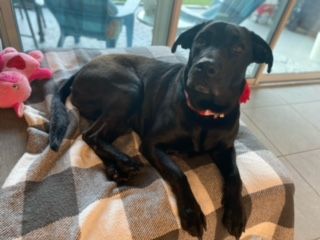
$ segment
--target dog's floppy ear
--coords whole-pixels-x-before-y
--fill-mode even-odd
[[[185,49],[191,48],[193,41],[198,32],[208,23],[204,22],[193,27],[180,34],[176,41],[174,43],[171,49],[171,52],[175,52],[178,45],[182,45],[180,46]]]
[[[251,36],[253,47],[253,62],[260,63],[264,63],[268,64],[268,67],[267,72],[270,74],[273,63],[273,54],[271,49],[269,45],[259,36],[253,32],[251,32]]]

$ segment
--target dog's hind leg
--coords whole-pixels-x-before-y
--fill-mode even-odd
[[[103,129],[105,126],[105,124],[104,117],[102,116],[98,118],[88,129],[84,131],[82,136],[84,141],[89,145],[90,145],[92,148],[94,144],[96,144],[99,134]]]
[[[112,145],[112,142],[118,137],[127,131],[126,124],[121,122],[114,118],[112,119],[105,116],[102,116],[94,122],[88,130],[83,133],[83,139],[94,151],[102,160],[106,168],[106,172],[108,179],[113,180],[119,183],[126,181],[130,178],[130,176],[135,174],[140,170],[141,164],[127,155],[120,151]]]

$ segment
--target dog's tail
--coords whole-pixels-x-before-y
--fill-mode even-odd
[[[59,89],[54,95],[52,99],[51,109],[51,113],[49,139],[49,144],[51,149],[57,152],[63,139],[66,133],[69,123],[69,119],[67,110],[65,104],[66,100],[70,93],[72,84],[76,75],[76,74],[72,76],[64,83],[62,85]]]

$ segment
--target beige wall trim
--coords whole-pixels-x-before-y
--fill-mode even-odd
[[[302,81],[300,80],[296,80],[298,81],[292,80],[281,81],[273,82],[265,82],[261,81],[260,84],[255,88],[266,87],[277,87],[290,86],[305,85],[309,85],[320,84],[320,79],[306,79]]]
[[[274,74],[266,75],[266,74],[261,78],[261,82],[275,82],[280,81],[284,82],[289,81],[299,81],[303,82],[306,80],[311,79],[309,80],[316,79],[320,79],[320,72],[311,72],[307,73],[297,73],[285,74],[287,73],[281,74]]]
[[[12,1],[10,0],[0,0],[0,28],[2,39],[2,40],[4,47],[6,47],[11,46],[16,48],[17,50],[22,51],[22,45],[18,28],[15,16],[15,13],[12,6]]]
[[[174,0],[174,4],[173,6],[171,18],[169,32],[168,36],[167,45],[171,47],[173,44],[176,38],[177,28],[178,30],[178,24],[180,16],[180,14],[182,3],[184,1],[180,0]]]

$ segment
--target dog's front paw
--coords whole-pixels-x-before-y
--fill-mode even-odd
[[[108,166],[107,166],[106,170],[106,174],[109,180],[115,181],[119,184],[120,184],[129,180],[130,178],[138,173],[142,165],[139,161],[135,161],[137,160],[127,157],[125,158],[118,159]]]
[[[245,230],[246,222],[247,222],[247,218],[243,207],[242,204],[228,204],[224,206],[224,212],[222,221],[224,225],[230,234],[236,237],[236,239],[239,239],[241,235]]]
[[[205,216],[202,211],[199,205],[195,202],[194,204],[188,206],[181,209],[180,210],[180,216],[182,228],[187,231],[190,235],[197,237],[202,240],[203,233],[205,229],[206,231],[206,221]]]

